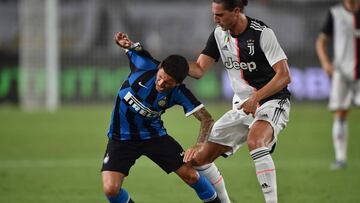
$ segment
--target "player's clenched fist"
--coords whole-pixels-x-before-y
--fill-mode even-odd
[[[115,35],[115,40],[116,44],[117,44],[121,47],[126,49],[130,48],[133,43],[130,39],[129,39],[127,34],[122,32],[117,32]]]

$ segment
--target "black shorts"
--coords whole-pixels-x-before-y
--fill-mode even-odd
[[[170,173],[177,170],[181,166],[184,164],[183,159],[184,151],[180,144],[174,139],[170,136],[161,136],[163,137],[153,138],[148,140],[134,141],[121,141],[113,140],[109,139],[104,157],[103,163],[101,171],[115,171],[123,173],[127,176],[131,167],[133,166],[135,162],[141,155],[145,155],[153,161],[159,166],[167,173]]]

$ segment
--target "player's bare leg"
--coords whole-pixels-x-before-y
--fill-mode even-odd
[[[121,188],[123,181],[126,176],[123,174],[119,172],[109,171],[103,171],[102,173],[103,187],[104,192],[110,203],[133,203],[132,199],[130,197],[125,189]]]
[[[222,203],[229,203],[231,202],[225,186],[225,182],[221,174],[218,169],[214,163],[214,160],[226,152],[227,152],[233,149],[230,147],[211,142],[207,141],[203,146],[196,154],[191,160],[191,164],[196,168],[199,173],[207,178],[213,185],[218,195],[218,196]]]
[[[207,179],[196,171],[190,164],[185,164],[175,171],[175,172],[180,178],[195,190],[198,196],[202,201],[210,203],[221,203],[214,188],[211,184],[208,179]]]
[[[259,120],[254,123],[249,132],[247,141],[251,157],[254,161],[256,170],[256,174],[264,195],[266,203],[277,203],[277,190],[276,177],[275,166],[272,158],[270,154],[270,149],[266,146],[272,141],[273,137],[273,129],[271,125],[266,121]]]

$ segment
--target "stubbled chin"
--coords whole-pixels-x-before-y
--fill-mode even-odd
[[[159,92],[163,92],[165,90],[160,88],[161,87],[156,86],[156,90]]]

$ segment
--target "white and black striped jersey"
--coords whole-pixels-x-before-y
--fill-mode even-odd
[[[358,61],[360,57],[359,49],[360,25],[360,12],[353,13],[347,10],[346,9],[343,4],[339,4],[330,8],[328,14],[327,19],[322,29],[322,32],[329,36],[332,36],[334,41],[334,59],[333,63],[336,70],[340,72],[342,75],[351,80],[355,80],[360,78],[360,73],[359,75],[360,67]]]
[[[205,48],[201,53],[213,58],[217,61],[221,57],[229,76],[234,93],[242,99],[248,98],[254,91],[258,90],[267,84],[274,76],[275,72],[272,66],[279,61],[287,58],[284,52],[280,46],[272,30],[262,22],[248,17],[248,26],[244,32],[236,36],[232,35],[229,30],[223,31],[221,27],[216,27],[212,34],[210,35]],[[260,104],[272,99],[284,99],[290,97],[290,93],[286,87],[277,93],[260,101]]]

